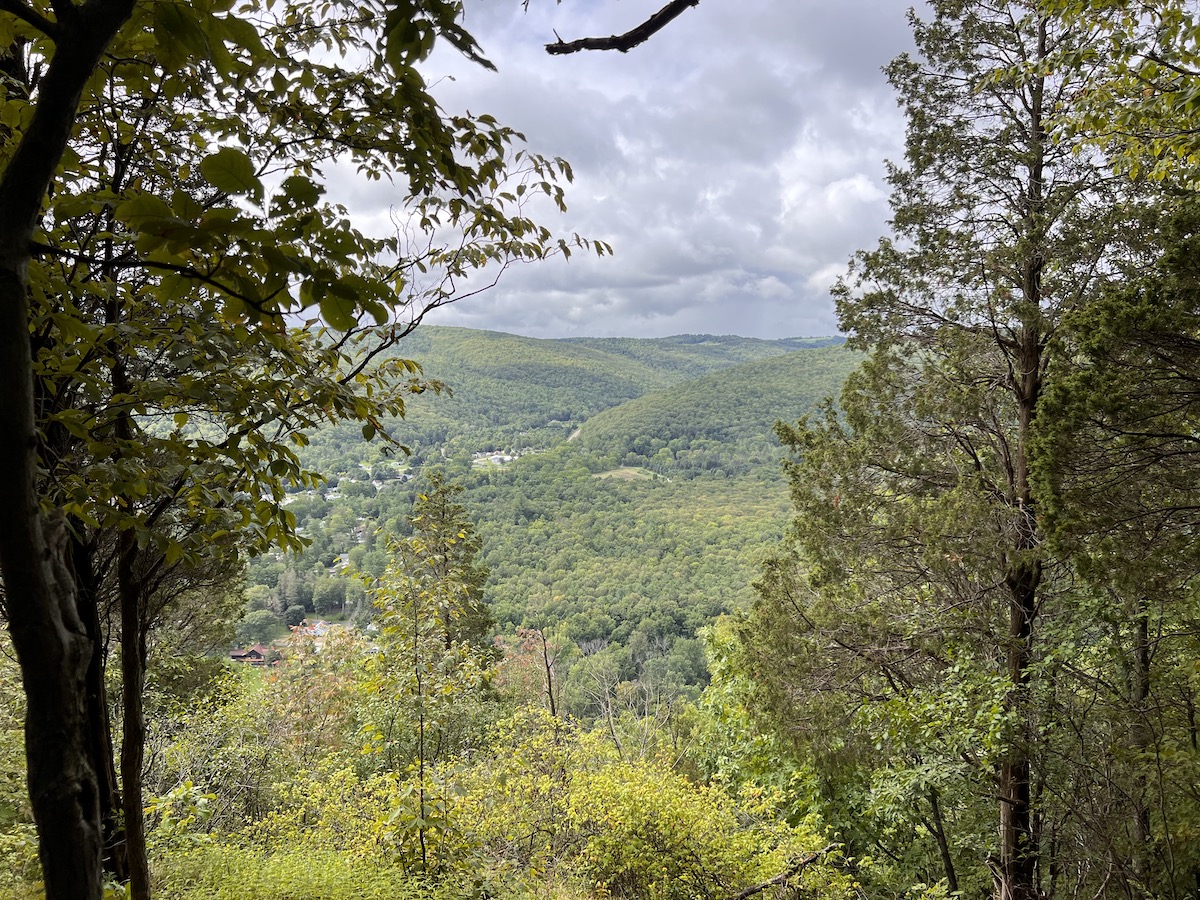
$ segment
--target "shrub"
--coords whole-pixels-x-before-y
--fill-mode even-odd
[[[447,886],[440,888],[427,881],[405,875],[401,869],[382,860],[347,855],[335,850],[316,850],[306,847],[283,847],[271,853],[222,843],[214,843],[160,859],[154,870],[155,896],[162,900],[329,900],[458,900],[458,896]]]

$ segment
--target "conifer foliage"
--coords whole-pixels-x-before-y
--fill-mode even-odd
[[[1175,828],[1165,815],[1151,828],[1146,818],[1145,735],[1122,734],[1115,723],[1146,698],[1118,689],[1138,655],[1138,630],[1078,582],[1076,560],[1048,544],[1043,497],[1033,475],[1049,389],[1079,364],[1073,333],[1080,312],[1154,256],[1143,238],[1141,210],[1154,202],[1146,190],[1115,174],[1068,120],[1108,48],[1078,21],[1054,17],[1038,4],[939,0],[911,20],[918,54],[899,58],[886,70],[909,120],[904,164],[891,168],[893,236],[858,256],[836,293],[842,326],[871,359],[847,381],[837,408],[778,431],[793,456],[788,469],[797,516],[788,548],[764,573],[756,614],[742,625],[742,651],[764,709],[804,752],[839,761],[826,771],[840,820],[855,821],[861,846],[886,845],[902,877],[943,881],[950,889],[1027,900],[1055,894],[1181,889],[1181,875],[1154,876],[1182,846],[1161,843]],[[1114,684],[1113,706],[1095,704],[1098,684]],[[1109,747],[1103,776],[1092,767],[1097,746]],[[836,741],[822,730],[848,723]]]

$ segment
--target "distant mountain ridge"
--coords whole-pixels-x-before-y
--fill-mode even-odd
[[[406,339],[396,351],[421,363],[425,376],[447,385],[452,395],[414,397],[405,421],[397,424],[397,432],[406,444],[450,443],[474,451],[518,445],[551,446],[563,438],[562,428],[574,429],[596,414],[626,402],[712,373],[768,358],[841,344],[841,337],[767,339],[688,334],[664,338],[587,338],[537,339],[496,332],[441,326],[423,326]]]
[[[816,402],[837,392],[843,375],[857,362],[858,356],[840,346],[830,348],[803,350],[742,363],[704,374],[666,389],[652,392],[598,414],[587,422],[582,431],[585,444],[596,444],[616,430],[631,427],[653,427],[665,431],[672,437],[704,436],[719,439],[734,439],[741,428],[781,419],[791,419],[809,410]],[[722,423],[711,429],[714,407]]]
[[[611,354],[661,367],[671,364],[674,371],[689,377],[697,377],[716,369],[803,349],[812,349],[845,343],[842,337],[792,338],[772,340],[740,337],[732,335],[683,334],[662,338],[566,338],[564,342],[592,348]]]
[[[423,326],[404,341],[398,351],[419,361],[432,378],[452,377],[452,367],[462,367],[461,371],[508,371],[512,365],[531,364],[540,369],[558,368],[596,373],[621,365],[619,379],[647,390],[729,366],[799,350],[843,344],[843,337],[789,338],[772,340],[726,335],[688,334],[659,338],[534,338],[499,332],[447,326]],[[439,376],[438,369],[448,370]]]

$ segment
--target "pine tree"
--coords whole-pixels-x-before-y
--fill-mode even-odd
[[[1071,560],[1078,594],[1089,597],[1107,670],[1092,698],[1086,723],[1072,723],[1072,730],[1090,734],[1090,756],[1108,771],[1125,801],[1123,815],[1113,817],[1110,803],[1090,813],[1104,844],[1118,849],[1113,882],[1157,896],[1188,896],[1200,880],[1200,849],[1189,825],[1198,801],[1195,772],[1200,759],[1196,727],[1196,573],[1200,564],[1200,546],[1196,543],[1200,395],[1200,208],[1193,196],[1167,208],[1155,236],[1162,242],[1161,259],[1153,270],[1102,293],[1071,317],[1069,332],[1075,369],[1049,386],[1043,405],[1034,470],[1048,541],[1054,552]]]
[[[464,489],[459,485],[446,483],[440,472],[428,474],[429,489],[417,495],[410,521],[413,533],[410,539],[402,545],[402,555],[411,571],[421,579],[449,586],[450,590],[437,612],[439,627],[446,646],[459,641],[482,651],[494,620],[482,594],[489,571],[477,561],[482,545],[464,506],[455,499]]]

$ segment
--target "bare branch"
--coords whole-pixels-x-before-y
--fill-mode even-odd
[[[643,43],[677,17],[687,8],[697,6],[700,0],[670,0],[670,2],[640,25],[624,34],[595,38],[584,38],[571,41],[564,41],[560,38],[555,42],[544,46],[547,52],[553,55],[562,55],[585,50],[617,50],[623,53]]]
[[[804,868],[826,855],[838,847],[838,844],[831,844],[819,850],[805,855],[794,862],[782,873],[762,883],[749,887],[730,898],[730,900],[745,900],[770,888],[784,885]]]

